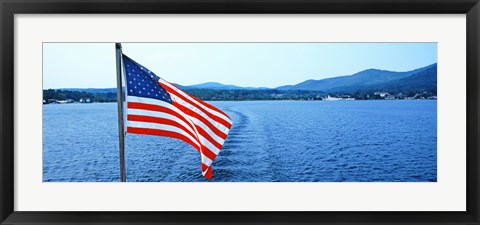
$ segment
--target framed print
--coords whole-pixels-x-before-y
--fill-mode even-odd
[[[94,224],[173,224],[190,223],[261,224],[265,223],[362,224],[385,223],[412,224],[478,224],[478,58],[479,1],[341,1],[232,1],[103,1],[87,2],[47,1],[27,2],[2,0],[1,89],[1,218],[2,224],[40,224],[63,223]]]

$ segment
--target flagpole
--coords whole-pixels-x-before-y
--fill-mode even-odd
[[[122,48],[121,43],[115,43],[116,51],[116,61],[117,83],[117,94],[118,116],[119,145],[120,177],[120,181],[125,183],[126,179],[125,169],[124,150],[124,123],[123,106],[123,102],[122,79],[121,65],[122,55]]]

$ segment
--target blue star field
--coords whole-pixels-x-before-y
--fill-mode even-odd
[[[165,101],[171,103],[172,101],[170,94],[158,83],[159,77],[149,70],[125,55],[123,55],[123,59],[125,72],[127,95],[130,96],[135,96],[155,99]]]

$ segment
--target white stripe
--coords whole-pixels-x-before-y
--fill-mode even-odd
[[[136,102],[157,105],[168,108],[176,112],[180,115],[185,115],[186,119],[191,121],[192,125],[196,125],[202,128],[209,135],[222,146],[225,140],[225,139],[219,137],[209,128],[203,122],[196,118],[185,114],[179,109],[173,105],[163,101],[155,99],[132,96],[127,96],[127,102]],[[177,117],[167,113],[158,112],[154,111],[138,109],[127,109],[127,114],[134,114],[150,116],[165,118],[177,118]],[[216,155],[218,155],[220,150],[207,139],[201,135],[196,131],[192,131],[192,129],[186,125],[184,121],[179,119],[174,121],[176,121],[180,123],[199,138],[201,143],[205,146]],[[194,139],[192,136],[180,129],[175,127],[176,129],[178,129],[190,139]],[[134,122],[155,125],[154,123],[131,121],[126,122]],[[229,128],[225,128],[228,135]],[[194,143],[200,145],[195,139]],[[169,125],[162,125],[165,126],[174,127]],[[156,129],[155,127],[151,129]]]
[[[184,116],[187,120],[191,120],[193,124],[197,125],[202,128],[216,141],[220,144],[223,145],[223,144],[225,140],[222,138],[216,135],[210,128],[197,118],[187,115],[184,113],[179,109],[173,105],[164,101],[159,100],[155,99],[139,97],[135,96],[127,96],[127,101],[130,102],[137,102],[149,104],[162,106],[170,109],[176,112],[180,115]],[[226,129],[225,135],[226,134],[228,134],[229,129]]]
[[[194,117],[190,116],[187,115],[190,120],[196,125],[200,127],[211,137],[222,146],[224,142],[226,140],[218,136],[207,126],[201,121]]]
[[[216,155],[218,155],[220,150],[216,147],[209,141],[204,137],[201,135],[199,135],[200,142],[212,152]]]
[[[201,162],[207,166],[209,167],[214,162],[206,156],[202,154],[201,155]]]
[[[175,90],[179,93],[184,97],[199,105],[201,107],[211,113],[223,119],[229,123],[232,123],[232,121],[226,116],[221,113],[220,113],[205,106],[199,102],[195,99],[184,93],[184,92],[168,82],[160,78],[159,80],[161,83],[166,85],[171,88]],[[172,94],[171,92],[170,94]]]
[[[128,109],[128,115],[141,115],[154,117],[158,118],[162,118],[169,119],[175,121],[179,123],[188,130],[194,134],[198,135],[200,142],[216,155],[218,155],[218,154],[220,150],[204,137],[196,132],[183,121],[174,116],[170,114],[152,111],[147,110],[133,109]],[[145,123],[154,124],[158,123],[142,122]],[[143,121],[130,121],[133,122],[141,122]],[[170,126],[172,125],[168,125],[166,126]]]
[[[192,110],[209,121],[211,124],[217,128],[222,132],[226,134],[228,134],[228,128],[224,126],[225,125],[219,123],[207,115],[199,109],[196,107],[185,101],[179,97],[173,94],[170,94],[172,100]]]
[[[179,123],[185,128],[189,131],[193,133],[193,134],[197,134],[198,133],[194,130],[186,123],[182,120],[175,116],[171,114],[160,112],[147,110],[137,109],[127,109],[127,114],[130,115],[137,115],[154,117],[159,118],[163,118],[171,120]]]
[[[161,130],[174,132],[182,135],[188,138],[189,139],[195,144],[200,147],[202,147],[201,146],[196,139],[186,132],[179,128],[174,126],[162,124],[151,123],[145,122],[131,121],[127,121],[127,127],[145,128]]]
[[[167,102],[160,100],[151,98],[147,98],[134,96],[127,96],[126,98],[127,102],[134,102],[145,103],[155,105],[159,105],[173,109],[177,109],[177,111],[181,111],[179,110],[171,104]]]
[[[215,115],[225,120],[226,122],[231,123],[232,123],[231,119],[229,118],[223,114],[215,110],[209,108],[204,105],[199,101],[193,98],[187,94],[183,91],[179,89],[175,86],[166,81],[161,78],[160,77],[159,82],[166,85],[171,88],[175,90],[179,93],[184,97],[197,104],[202,108]],[[172,94],[171,92],[170,94]]]
[[[127,126],[130,127],[146,128],[160,130],[169,131],[181,134],[181,135],[185,136],[201,148],[201,145],[190,135],[184,131],[177,127],[168,125],[152,123],[145,122],[131,121],[127,121]],[[201,155],[203,163],[209,166],[214,162],[202,153]],[[214,155],[218,155],[218,149],[214,148],[210,150],[216,154]],[[217,152],[214,151],[217,150]]]
[[[134,96],[127,96],[126,100],[129,102],[135,102],[148,104],[161,106],[172,110],[174,111],[190,122],[193,127],[193,122],[191,121],[189,116],[175,106],[167,102],[160,100],[150,98],[146,98]],[[199,132],[194,132],[197,133]]]

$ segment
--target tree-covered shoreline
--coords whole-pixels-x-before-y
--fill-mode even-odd
[[[358,91],[353,93],[327,93],[319,91],[287,90],[268,89],[262,90],[224,90],[202,89],[190,89],[186,91],[191,95],[206,101],[251,101],[274,100],[325,100],[332,99],[343,100],[341,99],[356,100],[409,99],[436,99],[436,90],[427,90],[418,92],[410,91],[405,93],[397,92],[362,91]],[[90,99],[89,102],[117,102],[116,92],[92,92],[48,89],[43,91],[43,99],[47,104],[53,100],[59,101],[80,102],[86,99]]]
[[[56,89],[48,89],[43,91],[43,99],[45,103],[53,102],[58,101],[64,101],[71,100],[71,102],[82,102],[82,100],[90,99],[89,103],[90,102],[116,102],[116,92],[100,93],[92,93],[84,91],[75,91]]]

